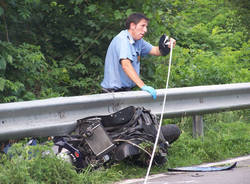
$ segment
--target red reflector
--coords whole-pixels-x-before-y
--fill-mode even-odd
[[[75,153],[74,153],[77,158],[79,157],[79,153],[75,151]]]

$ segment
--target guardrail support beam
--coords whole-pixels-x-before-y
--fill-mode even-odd
[[[203,137],[204,135],[204,129],[203,116],[201,115],[194,115],[193,118],[193,136],[194,138]]]

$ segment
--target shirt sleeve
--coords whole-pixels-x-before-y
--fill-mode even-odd
[[[152,45],[143,39],[141,41],[142,46],[141,55],[141,56],[145,56],[149,54],[149,53],[153,47]]]
[[[121,38],[117,44],[117,51],[119,59],[119,63],[121,59],[128,59],[132,61],[133,61],[133,58],[131,48],[129,44],[130,44],[128,40],[123,38],[122,40]]]

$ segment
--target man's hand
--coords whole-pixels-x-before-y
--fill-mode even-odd
[[[170,38],[170,43],[173,43],[173,48],[174,48],[176,44],[176,40],[172,38]],[[171,44],[169,44],[168,47],[171,48]]]
[[[161,53],[161,55],[166,56],[168,53],[169,55],[171,45],[169,44],[172,43],[173,43],[173,48],[175,47],[176,41],[175,39],[171,38],[170,38],[164,34],[165,35],[162,35],[159,41],[159,49]]]
[[[146,91],[151,94],[154,100],[156,99],[156,92],[154,88],[150,86],[144,85],[141,89],[141,90]]]

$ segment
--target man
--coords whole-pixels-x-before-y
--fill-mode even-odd
[[[170,51],[170,43],[172,42],[174,48],[176,43],[176,42],[173,38],[168,39],[168,36],[162,35],[159,41],[159,46],[153,46],[149,43],[142,39],[146,33],[149,19],[144,15],[140,13],[133,13],[127,18],[126,23],[126,30],[121,31],[118,35],[114,37],[110,44],[107,52],[105,61],[104,78],[101,84],[104,92],[130,91],[136,84],[141,90],[146,91],[152,95],[153,99],[156,99],[156,92],[154,88],[150,86],[145,85],[143,81],[139,78],[140,70],[140,58],[149,54],[156,56],[166,56]],[[166,140],[171,144],[179,138],[181,131],[177,125],[173,124],[170,124],[162,126],[162,132]]]
[[[159,42],[159,46],[153,46],[149,43],[142,39],[146,33],[149,19],[144,15],[140,13],[133,13],[127,18],[126,23],[126,30],[121,31],[111,42],[107,52],[105,61],[104,78],[101,84],[103,91],[107,92],[126,91],[130,90],[137,85],[141,90],[149,92],[152,95],[153,99],[156,99],[156,92],[154,88],[150,86],[145,85],[143,81],[139,78],[140,70],[140,58],[149,54],[156,56],[167,55],[170,50],[170,42],[173,42],[173,48],[177,42],[172,38],[169,40],[164,34],[161,38]]]

